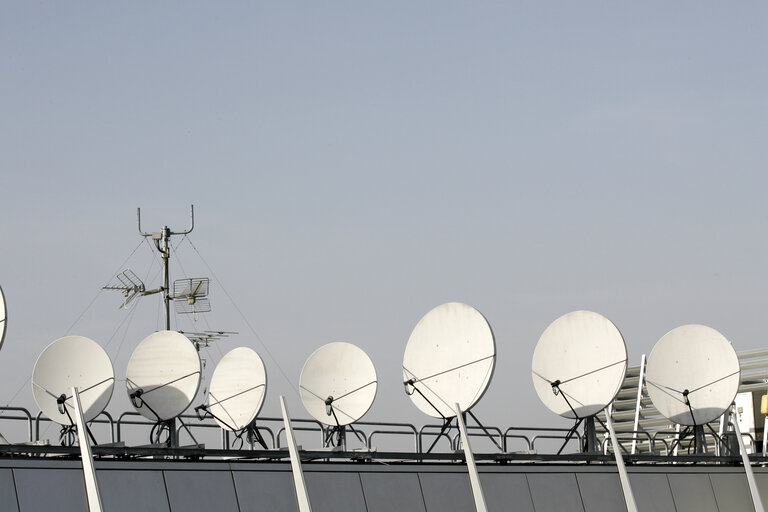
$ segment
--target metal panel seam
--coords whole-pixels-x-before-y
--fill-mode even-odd
[[[425,512],[429,512],[426,502],[420,477],[421,473],[420,472],[416,472],[417,480],[419,484],[419,487],[422,498],[422,500],[424,507]]]
[[[234,472],[232,469],[231,465],[229,465],[229,473],[232,480],[234,493],[236,501],[238,511],[241,512],[241,509],[239,501],[238,491],[236,483],[234,477]]]
[[[167,485],[166,474],[166,470],[162,470],[161,472],[163,480],[164,487],[166,495],[166,498],[168,503],[169,511],[172,512],[173,510],[170,499],[170,497]]]
[[[366,499],[365,492],[365,488],[363,484],[361,474],[362,476],[362,471],[357,471],[356,474],[357,472],[358,479],[360,483],[361,492],[363,499],[365,507],[366,512],[368,512],[367,500]]]
[[[571,473],[573,476],[575,480],[580,499],[582,506],[582,510],[586,512],[586,507],[584,503],[582,492],[579,483],[579,479],[576,473]]]
[[[21,512],[21,506],[19,498],[18,492],[15,475],[15,469],[11,469],[12,479],[14,488],[14,492],[16,497],[17,503],[17,512]]]
[[[669,474],[668,472],[665,476],[669,487],[670,493],[671,499],[672,497],[673,506],[675,507],[675,511],[679,510],[678,509],[675,499],[675,494],[671,486],[671,482],[669,480]]]
[[[528,473],[523,472],[525,473],[522,473],[525,479],[526,484],[526,488],[528,489],[531,502],[534,512],[536,512],[536,507],[535,502],[533,498],[532,492],[530,488],[530,484],[528,478]]]

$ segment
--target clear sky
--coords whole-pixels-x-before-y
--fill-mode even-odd
[[[302,364],[312,350],[332,340],[356,343],[372,357],[380,376],[379,397],[366,419],[427,422],[403,393],[400,365],[407,338],[420,317],[437,304],[456,300],[476,306],[488,318],[496,334],[498,361],[490,390],[474,411],[491,425],[562,424],[538,402],[530,379],[530,362],[537,339],[551,321],[572,309],[592,309],[609,317],[625,335],[632,365],[668,330],[686,323],[705,323],[725,333],[738,350],[766,346],[765,321],[768,129],[768,6],[763,2],[443,2],[176,2],[156,3],[4,2],[0,8],[0,280],[9,304],[9,329],[0,357],[0,400],[35,408],[27,381],[37,356],[49,342],[68,333],[90,336],[106,346],[121,380],[133,346],[158,327],[158,300],[144,299],[126,330],[119,295],[99,291],[139,243],[134,209],[141,205],[145,230],[186,227],[190,203],[196,206],[196,231],[179,245],[173,277],[211,275],[199,252],[217,277],[210,292],[214,311],[194,323],[188,317],[173,323],[186,330],[212,328],[241,333],[204,352],[209,374],[221,354],[241,344],[253,347],[264,357],[271,384],[263,414],[278,415],[277,395],[286,393],[294,417],[306,416],[294,391]],[[152,253],[144,244],[126,264],[155,284]],[[120,381],[110,411],[129,409]]]

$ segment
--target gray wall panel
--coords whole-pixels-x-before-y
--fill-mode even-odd
[[[149,470],[140,471],[120,470],[97,470],[96,474],[104,510],[110,512],[134,512],[139,510],[143,512],[169,512],[169,506],[162,472]]]
[[[236,490],[241,512],[271,512],[275,511],[286,512],[294,512],[298,510],[295,492],[293,485],[292,474],[287,472],[245,471],[234,471],[234,477]],[[210,511],[214,512],[225,512],[223,511]]]
[[[235,495],[235,490],[231,471],[203,471],[167,470],[164,471],[167,490],[172,512],[220,512],[237,511],[238,507]]]
[[[755,473],[755,477],[756,483],[758,488],[764,508],[768,511],[768,473]],[[756,470],[758,468],[752,468]]]
[[[474,506],[468,474],[464,473],[444,473],[418,473],[427,512],[463,512],[474,510]]]
[[[571,473],[532,473],[527,476],[536,512],[584,512],[575,474]]]
[[[85,486],[82,470],[74,469],[61,469],[47,470],[31,468],[27,469],[15,469],[14,472],[20,512],[41,512],[45,511],[68,512],[82,512],[88,509],[85,493]]]
[[[652,473],[629,473],[629,479],[631,484],[638,509],[642,512],[674,512],[676,509],[669,483],[666,474]]]
[[[14,511],[18,512],[19,508],[17,502],[15,486],[13,480],[13,474],[11,469],[0,469],[0,505],[3,511]]]
[[[362,485],[368,512],[390,512],[394,510],[401,512],[425,512],[424,500],[418,478],[412,473],[361,473]]]
[[[586,512],[613,512],[626,511],[626,506],[620,481],[618,474],[592,473],[577,474],[577,480],[583,503]]]
[[[694,473],[690,474],[669,474],[668,478],[677,512],[718,512],[713,489],[709,477],[706,473]]]
[[[326,473],[306,471],[306,465],[304,474],[308,493],[313,512],[360,512],[366,510],[361,481],[358,473],[337,472],[331,473]]]
[[[534,512],[533,505],[527,480],[525,474],[481,473],[480,478],[487,506],[490,511],[529,512]]]
[[[751,496],[745,473],[743,474],[734,473],[732,474],[711,474],[710,479],[714,492],[718,508],[722,512],[754,512]]]

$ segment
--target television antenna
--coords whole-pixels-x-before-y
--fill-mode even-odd
[[[246,347],[238,347],[228,352],[217,364],[210,382],[206,403],[195,408],[199,418],[203,419],[209,415],[225,430],[237,433],[236,437],[242,441],[243,433],[251,446],[256,441],[266,450],[267,446],[255,424],[255,420],[263,404],[267,387],[267,376],[263,361],[255,351]]]
[[[173,293],[173,300],[176,314],[186,314],[207,312],[211,311],[211,306],[208,298],[209,286],[209,278],[186,278],[174,280]]]
[[[585,431],[583,451],[589,453],[601,452],[595,429],[596,415],[610,404],[618,393],[625,376],[627,364],[627,352],[623,337],[614,324],[604,316],[590,311],[574,311],[558,318],[548,326],[539,339],[534,352],[532,364],[532,378],[537,394],[546,407],[557,414],[575,421],[558,453],[560,454],[583,422]]]
[[[137,297],[142,295],[146,292],[144,283],[142,281],[131,269],[127,269],[116,276],[118,284],[104,286],[103,289],[114,290],[118,290],[122,292],[125,298],[125,299],[121,307],[126,309],[130,303]]]
[[[233,334],[238,334],[237,332],[231,331],[205,331],[199,332],[177,331],[181,334],[185,335],[195,346],[198,351],[209,346],[211,342],[225,338]]]
[[[472,413],[471,408],[481,399],[490,383],[495,366],[496,350],[494,334],[486,318],[474,307],[461,303],[453,302],[440,305],[428,312],[418,323],[411,334],[405,350],[403,362],[403,375],[405,391],[416,407],[426,414],[443,420],[440,432],[428,450],[429,453],[437,442],[450,428],[455,417],[457,403],[463,414],[469,414],[478,424],[489,438],[501,449],[491,435]]]
[[[673,422],[686,427],[673,445],[677,448],[686,437],[693,436],[694,454],[706,454],[705,424],[718,441],[720,437],[708,423],[723,414],[732,404],[736,396],[740,382],[740,368],[736,352],[727,338],[715,329],[702,325],[691,324],[678,327],[668,332],[658,341],[649,355],[646,367],[646,384],[651,400],[661,414]]]
[[[55,341],[45,348],[38,358],[34,367],[32,378],[33,396],[40,410],[49,418],[62,426],[60,437],[62,445],[73,445],[75,440],[74,398],[71,391],[74,386],[78,388],[84,418],[86,422],[91,421],[103,412],[111,398],[114,386],[114,371],[109,356],[99,344],[88,338],[81,336],[66,336]],[[94,444],[97,444],[89,430],[89,435]]]
[[[370,408],[375,398],[378,384],[375,367],[366,353],[355,345],[343,342],[335,342],[324,345],[313,352],[306,361],[301,372],[299,385],[301,400],[306,410],[318,421],[331,427],[325,434],[324,445],[329,447],[335,445],[346,451],[346,427],[350,429],[368,449],[367,443],[351,425],[363,417]]]
[[[200,384],[202,367],[200,357],[194,345],[187,337],[175,331],[157,331],[145,338],[135,349],[128,363],[126,374],[126,387],[132,404],[137,411],[145,417],[156,422],[150,437],[153,444],[164,444],[174,447],[178,446],[178,433],[176,426],[177,418],[193,439],[194,437],[178,416],[187,409],[196,395]]]
[[[117,283],[104,286],[103,289],[122,291],[125,299],[121,307],[126,307],[138,297],[162,293],[163,302],[165,330],[171,330],[170,305],[173,301],[175,314],[197,314],[211,311],[211,305],[208,297],[210,286],[210,278],[185,278],[174,280],[172,288],[170,282],[170,240],[172,236],[190,234],[194,228],[194,205],[190,205],[190,223],[188,229],[181,231],[173,231],[167,226],[163,226],[160,231],[151,233],[143,231],[141,225],[141,209],[137,207],[137,222],[139,234],[144,237],[152,239],[157,250],[161,253],[163,281],[161,286],[148,290],[143,282],[130,268],[116,275]],[[189,333],[189,337],[199,351],[202,347],[208,347],[211,342],[235,333],[226,331],[209,331],[199,333]]]

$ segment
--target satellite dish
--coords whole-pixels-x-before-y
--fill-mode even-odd
[[[62,425],[73,425],[74,421],[66,411],[74,411],[72,387],[78,387],[84,418],[87,423],[103,412],[111,398],[114,385],[114,371],[109,356],[99,344],[88,338],[80,336],[66,336],[55,341],[45,348],[38,358],[34,367],[32,379],[33,396],[40,410],[50,419]]]
[[[454,302],[441,305],[428,312],[418,323],[411,334],[405,350],[403,362],[403,375],[406,391],[415,405],[425,414],[438,418],[450,418],[455,416],[455,404],[459,405],[462,411],[469,411],[482,397],[488,387],[494,371],[496,351],[494,335],[485,317],[477,309],[462,303]]]
[[[0,348],[2,348],[4,341],[7,324],[7,313],[4,294],[0,286]]]
[[[214,371],[210,384],[206,408],[213,416],[215,420],[224,430],[239,431],[244,429],[255,419],[263,404],[266,392],[267,378],[264,365],[258,354],[250,348],[244,347],[238,347],[227,353],[220,361]]]
[[[623,382],[627,365],[627,349],[622,335],[612,322],[600,314],[589,311],[575,311],[562,316],[550,324],[541,336],[534,351],[532,366],[532,378],[537,394],[546,407],[557,414],[570,419],[586,418],[597,414],[613,401]]]
[[[163,421],[172,419],[183,413],[189,406],[197,393],[201,377],[201,363],[198,353],[191,341],[183,335],[174,331],[158,331],[145,338],[135,349],[128,363],[126,375],[126,386],[133,405],[137,411],[150,420]]]
[[[360,419],[371,407],[377,391],[377,378],[375,368],[367,354],[361,349],[351,343],[335,342],[321,347],[311,354],[304,364],[300,377],[300,394],[304,407],[316,420],[327,425],[336,426],[348,425]]]
[[[722,415],[734,401],[740,382],[740,368],[737,355],[731,343],[719,331],[703,325],[685,325],[671,330],[658,341],[648,357],[645,378],[650,398],[660,413],[674,423],[689,426],[705,425]]]

